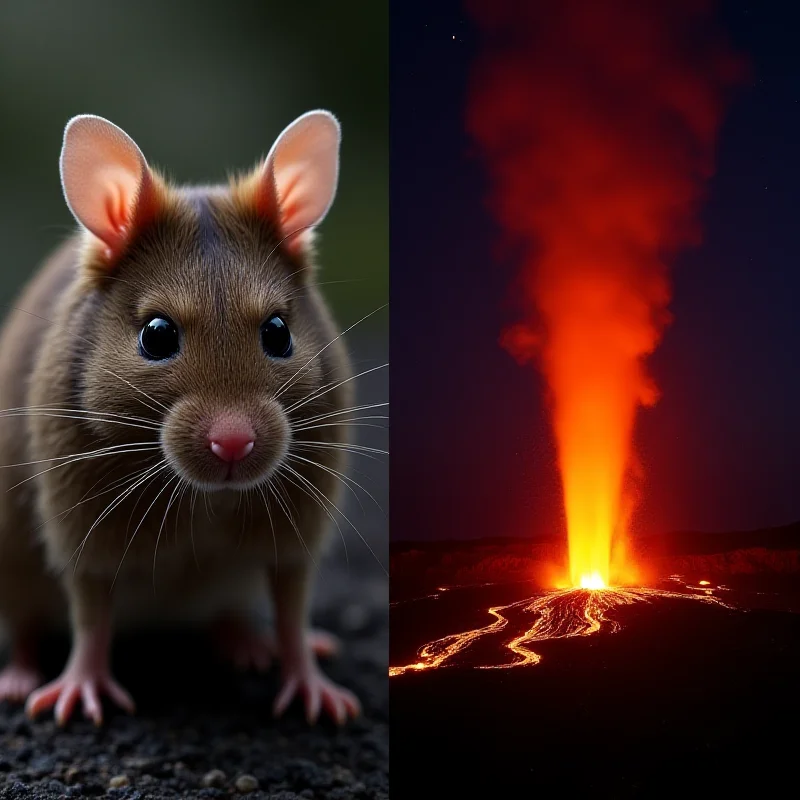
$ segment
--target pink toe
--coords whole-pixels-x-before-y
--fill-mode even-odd
[[[96,686],[92,683],[86,682],[81,688],[81,694],[83,705],[83,709],[86,716],[98,725],[102,723],[102,708]]]
[[[130,694],[117,683],[113,680],[109,679],[104,686],[105,690],[116,705],[131,714],[135,714],[135,704]]]
[[[307,719],[310,724],[314,724],[318,719],[322,701],[321,696],[321,688],[318,682],[312,680],[305,690],[306,701]]]
[[[360,703],[356,697],[348,692],[344,697],[344,703],[351,717],[358,717],[361,713],[361,707]]]
[[[297,690],[297,682],[295,678],[291,678],[285,682],[276,699],[274,705],[274,716],[281,716],[285,712],[292,700]]]
[[[56,720],[59,725],[64,725],[69,719],[80,696],[80,688],[73,684],[65,687],[57,700],[54,713]]]
[[[61,690],[60,685],[54,684],[50,684],[29,695],[26,707],[26,712],[31,716],[35,716],[42,711],[51,707],[57,700]]]
[[[345,723],[347,715],[344,704],[343,698],[340,698],[335,692],[331,691],[323,693],[323,704],[326,712],[330,714],[335,720],[340,726]]]

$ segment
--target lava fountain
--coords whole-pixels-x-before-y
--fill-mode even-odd
[[[536,360],[546,382],[564,500],[571,586],[595,589],[632,580],[632,565],[625,562],[624,545],[636,496],[637,465],[632,442],[637,408],[655,403],[657,391],[645,368],[645,358],[654,351],[669,320],[668,262],[680,248],[699,242],[698,209],[713,168],[714,146],[728,92],[744,75],[739,61],[710,27],[709,2],[645,0],[563,0],[555,4],[516,0],[473,0],[467,4],[485,44],[475,64],[468,104],[468,126],[486,165],[490,186],[490,206],[511,251],[519,254],[523,322],[504,332],[502,343],[521,361]]]

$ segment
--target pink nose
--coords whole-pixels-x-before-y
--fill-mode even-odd
[[[208,438],[212,452],[224,462],[233,462],[243,460],[253,450],[255,435],[251,427],[248,423],[223,419],[214,424],[208,434]]]

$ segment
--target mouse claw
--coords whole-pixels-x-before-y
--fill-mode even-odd
[[[314,665],[305,669],[293,671],[286,674],[283,684],[274,704],[273,711],[276,717],[281,717],[293,700],[299,695],[303,698],[308,724],[315,724],[323,709],[339,726],[343,725],[351,718],[357,717],[361,712],[360,703],[353,693],[346,689],[337,685],[321,672],[318,666]]]
[[[109,675],[91,675],[75,674],[68,668],[62,676],[31,694],[26,704],[26,712],[32,720],[42,712],[54,706],[54,715],[58,726],[65,726],[80,699],[84,715],[98,726],[103,723],[102,705],[100,699],[101,694],[105,694],[119,707],[130,713],[135,713],[135,705],[130,695]]]

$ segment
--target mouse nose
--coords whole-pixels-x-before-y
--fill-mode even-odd
[[[255,434],[250,424],[242,420],[223,419],[216,421],[208,433],[208,438],[212,452],[224,462],[233,462],[242,460],[251,452],[254,446]]]

